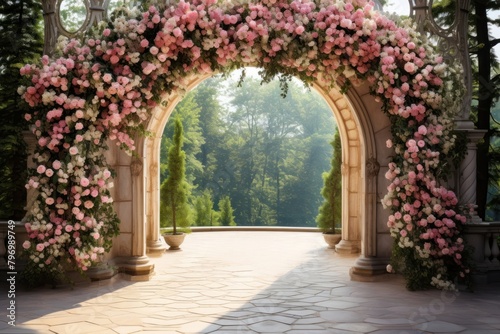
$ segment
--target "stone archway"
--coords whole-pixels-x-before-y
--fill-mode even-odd
[[[26,115],[38,140],[37,151],[39,164],[28,186],[41,192],[29,211],[27,229],[33,242],[27,241],[24,247],[34,254],[33,268],[55,267],[52,263],[68,252],[80,268],[87,269],[99,255],[110,249],[111,238],[118,230],[115,209],[120,220],[121,234],[115,238],[113,250],[108,256],[117,260],[124,271],[135,275],[150,274],[153,269],[146,255],[148,247],[152,254],[162,249],[156,224],[158,191],[158,138],[129,137],[141,123],[149,130],[160,132],[179,97],[178,92],[191,89],[208,75],[231,68],[257,64],[264,68],[265,80],[280,72],[298,76],[305,81],[314,81],[339,120],[343,141],[344,229],[340,252],[353,253],[361,248],[361,256],[352,272],[353,276],[360,278],[382,271],[383,259],[389,254],[385,221],[402,248],[407,248],[406,259],[421,258],[418,266],[428,267],[426,252],[421,250],[429,235],[415,230],[416,226],[425,227],[433,209],[452,229],[465,222],[465,216],[452,210],[459,201],[453,192],[440,185],[439,175],[454,138],[451,131],[454,119],[463,131],[471,133],[467,108],[458,112],[462,93],[458,65],[449,70],[435,51],[415,30],[406,26],[401,27],[372,9],[372,4],[364,0],[341,2],[332,1],[328,7],[318,9],[314,2],[288,1],[216,7],[212,0],[189,3],[182,1],[161,11],[153,5],[143,14],[124,8],[125,15],[80,44],[75,40],[61,43],[63,57],[58,59],[42,58],[43,67],[27,65],[20,70],[22,74],[32,79],[28,87],[22,88],[23,98],[32,106],[40,109]],[[444,239],[434,240],[432,265],[438,278],[443,272],[441,257],[451,258],[450,265],[463,266],[448,250],[462,252],[461,237],[450,231],[445,253],[441,251]],[[457,180],[460,195],[475,202],[473,184],[465,182],[474,170],[471,161],[474,151],[470,146],[469,155],[462,167],[463,174]],[[53,22],[56,0],[45,2],[47,44],[53,45],[61,27]],[[390,215],[378,204],[385,181],[380,177],[386,168],[385,175],[391,182],[383,202],[395,215]],[[89,0],[85,6],[97,19],[106,6],[101,0]],[[130,152],[134,151],[133,159],[114,148],[108,150],[105,141],[114,145],[113,140]],[[162,111],[154,97],[160,97],[168,91],[168,108]],[[117,171],[116,188],[112,191],[109,165]],[[328,89],[335,80],[339,82],[345,96]],[[468,52],[462,39],[457,50],[464,58]],[[60,161],[61,153],[69,153],[70,161]],[[462,30],[453,36],[463,37],[467,27],[462,23]],[[385,117],[375,99],[383,101]],[[68,91],[68,76],[71,80],[70,97],[63,92]],[[51,243],[37,241],[52,236]],[[432,207],[431,199],[443,204]],[[83,244],[80,237],[82,232],[88,242]],[[81,162],[80,149],[87,153]],[[419,6],[414,12],[425,10],[426,6]],[[396,152],[389,163],[384,159]],[[69,181],[72,188],[60,187]],[[52,179],[55,170],[62,175]],[[213,39],[213,30],[221,34]],[[46,254],[48,259],[37,265]],[[469,69],[462,58],[462,67]]]
[[[386,182],[380,172],[386,170],[390,151],[385,145],[385,141],[389,135],[390,120],[381,112],[381,105],[370,95],[367,85],[351,89],[345,96],[337,90],[315,84],[314,88],[319,92],[328,104],[336,117],[343,144],[343,209],[343,228],[342,241],[336,247],[337,252],[345,254],[361,254],[359,270],[375,273],[384,271],[390,254],[391,240],[386,227],[386,216],[380,203],[380,194],[377,190],[385,188]],[[122,232],[124,247],[120,246],[121,241],[115,240],[115,248],[127,249],[126,244],[131,244],[130,256],[156,256],[165,250],[159,231],[159,151],[163,129],[171,113],[182,97],[176,94],[165,96],[166,107],[156,107],[147,125],[147,130],[155,135],[144,139],[138,138],[138,158],[132,159],[130,171],[123,165],[116,168],[131,176],[130,181],[125,183],[131,190],[132,197],[116,201],[116,205],[121,208],[124,216],[119,218],[126,221],[133,219],[130,223],[130,236],[124,237]],[[210,75],[189,78],[188,90],[193,89]],[[119,151],[115,154],[122,155]]]

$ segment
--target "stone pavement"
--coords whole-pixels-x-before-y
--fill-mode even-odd
[[[479,287],[476,292],[442,292],[438,291],[408,292],[399,276],[390,275],[381,282],[364,283],[350,281],[348,272],[356,257],[344,257],[325,247],[321,234],[302,232],[197,232],[188,235],[180,251],[169,251],[160,258],[154,259],[156,274],[149,282],[130,282],[117,275],[111,280],[79,285],[74,288],[41,289],[27,292],[19,290],[16,296],[17,328],[8,327],[4,314],[6,294],[0,295],[0,333],[100,333],[104,334],[129,333],[217,333],[224,334],[257,333],[317,334],[324,333],[500,333],[500,284]]]

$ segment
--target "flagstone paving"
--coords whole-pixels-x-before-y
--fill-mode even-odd
[[[0,333],[56,333],[60,334],[97,333],[107,334],[152,333],[172,334],[207,333],[233,334],[248,333],[324,334],[331,333],[397,333],[402,334],[425,333],[500,333],[500,284],[494,284],[478,287],[475,292],[407,291],[400,277],[388,274],[381,282],[364,283],[350,281],[348,272],[356,260],[353,256],[341,256],[325,246],[321,234],[302,232],[239,232],[198,232],[188,235],[180,251],[169,251],[160,258],[154,258],[156,275],[148,282],[131,282],[118,275],[110,280],[54,289],[45,288],[32,291],[18,291],[16,295],[16,328],[9,326],[4,315],[0,321]],[[3,311],[7,294],[2,293],[0,300]]]

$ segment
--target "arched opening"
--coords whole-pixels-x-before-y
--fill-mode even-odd
[[[384,144],[389,135],[390,121],[381,110],[381,105],[369,93],[368,86],[361,86],[350,89],[345,96],[336,90],[314,82],[313,86],[326,101],[336,118],[343,145],[342,150],[343,163],[342,170],[343,201],[342,214],[342,239],[336,248],[337,252],[345,254],[361,253],[361,267],[371,272],[385,268],[390,252],[392,241],[385,225],[387,214],[382,208],[380,201],[386,182],[383,176],[387,167],[390,151]],[[119,187],[130,187],[130,197],[119,198],[128,192],[124,189],[116,189],[115,205],[124,227],[114,244],[114,248],[119,250],[117,254],[123,255],[124,251],[132,256],[139,257],[146,255],[157,256],[165,251],[165,246],[161,238],[159,222],[159,159],[162,131],[176,105],[183,98],[178,93],[163,96],[163,102],[154,110],[146,128],[153,135],[146,138],[138,138],[137,156],[131,160],[116,149],[116,157],[112,160],[118,173]],[[191,76],[187,81],[188,91],[192,90],[211,75]],[[131,175],[129,183],[122,180],[126,174]]]
[[[160,187],[170,173],[167,158],[172,141],[174,128],[173,119],[179,117],[183,126],[183,149],[186,155],[185,164],[185,178],[190,187],[188,201],[191,205],[189,224],[197,231],[228,225],[248,228],[265,227],[285,227],[316,228],[319,207],[326,201],[321,194],[324,185],[323,174],[331,169],[332,157],[332,143],[337,128],[334,116],[330,108],[316,90],[305,86],[300,80],[294,78],[287,82],[287,89],[283,91],[285,83],[277,78],[268,83],[263,83],[257,68],[247,68],[234,71],[223,76],[219,75],[206,79],[184,96],[176,106],[163,131],[160,158]],[[229,200],[233,220],[221,220],[223,200]],[[162,233],[167,232],[170,225],[166,215],[160,213]],[[341,207],[339,206],[335,225],[340,228]],[[341,183],[340,160],[337,164],[338,177],[334,179]],[[160,200],[165,201],[163,191]],[[335,150],[340,157],[340,148]],[[340,192],[336,198],[341,201]]]

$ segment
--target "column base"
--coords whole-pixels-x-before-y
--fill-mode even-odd
[[[483,223],[483,221],[478,215],[474,214],[468,219],[467,224],[479,224]]]
[[[352,241],[344,240],[342,239],[335,247],[335,251],[340,254],[356,254],[360,252],[360,245],[359,247],[360,242],[358,241]]]
[[[109,279],[115,275],[116,275],[117,271],[113,267],[108,265],[104,263],[100,263],[93,267],[90,267],[88,271],[87,270],[87,275],[90,279],[92,281],[98,281],[105,280]]]
[[[350,276],[352,281],[369,282],[385,280],[386,276],[388,276],[387,269],[387,264],[389,263],[389,259],[384,258],[368,257],[360,256],[357,260],[354,266],[350,270]]]
[[[147,243],[147,255],[151,257],[161,257],[162,254],[166,252],[167,246],[163,238],[161,238],[157,240],[149,240]]]
[[[150,263],[148,256],[137,256],[135,257],[131,257],[123,258],[122,261],[118,262],[119,271],[127,276],[126,278],[132,281],[148,281],[154,273],[154,264]]]

